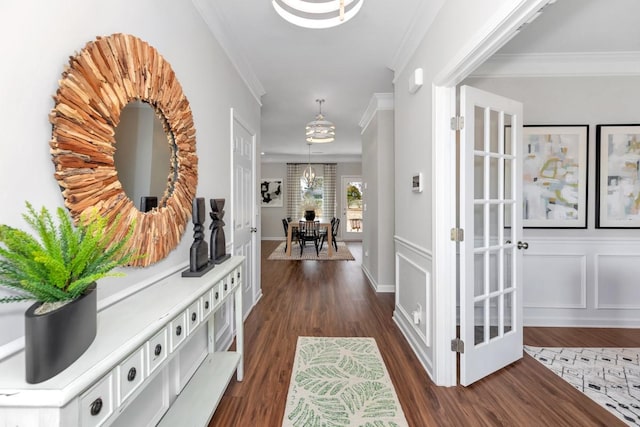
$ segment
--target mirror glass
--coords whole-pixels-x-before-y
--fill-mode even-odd
[[[171,194],[173,189],[167,186],[176,180],[169,179],[171,173],[175,173],[175,142],[166,120],[160,111],[156,110],[149,104],[138,100],[131,102],[125,106],[121,112],[119,125],[115,128],[116,150],[114,154],[114,161],[118,176],[124,190],[127,195],[141,212],[146,212],[156,207],[162,207],[166,205],[166,200]]]

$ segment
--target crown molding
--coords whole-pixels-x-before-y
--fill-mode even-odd
[[[396,84],[396,78],[400,75],[423,40],[427,32],[437,15],[445,0],[439,0],[435,1],[420,1],[419,6],[398,47],[389,67],[394,73],[393,83]]]
[[[493,56],[471,73],[470,77],[547,77],[570,76],[635,76],[640,75],[640,51],[632,52],[593,52],[589,53],[579,52],[546,53],[538,54],[497,54]]]
[[[231,33],[228,29],[229,25],[217,6],[215,1],[199,0],[192,0],[192,2],[214,37],[218,42],[237,71],[249,90],[260,106],[262,106],[261,97],[266,93],[264,88],[249,63],[241,48],[237,45],[233,43],[232,39],[226,35]]]
[[[363,131],[367,128],[371,121],[374,117],[377,111],[394,110],[394,97],[392,93],[374,93],[359,123],[359,125]]]

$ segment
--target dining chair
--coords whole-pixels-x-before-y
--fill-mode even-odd
[[[317,256],[319,256],[320,237],[319,234],[319,222],[315,221],[300,221],[298,229],[298,239],[300,247],[300,256],[302,256],[303,252],[305,246],[307,241],[313,241],[316,251]]]
[[[332,243],[334,247],[336,252],[338,251],[337,244],[337,240],[338,230],[340,222],[340,219],[334,217],[331,222]],[[327,237],[326,235],[321,236],[320,250],[322,250],[322,248]]]
[[[284,232],[285,240],[285,244],[284,251],[286,254],[288,245],[287,241],[288,231],[288,227],[292,225],[290,225],[290,220],[283,218],[282,221]],[[298,233],[297,228],[293,225],[291,242],[293,246],[293,242],[298,241]]]

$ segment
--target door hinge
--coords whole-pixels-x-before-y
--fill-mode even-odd
[[[460,116],[454,116],[456,117],[452,117],[450,122],[451,130],[455,131],[459,131],[463,129],[464,127],[464,117]]]
[[[451,342],[451,351],[453,351],[457,353],[464,353],[464,342],[459,338],[454,338]]]
[[[451,240],[456,242],[460,242],[464,241],[464,230],[460,228],[452,228],[451,231]]]

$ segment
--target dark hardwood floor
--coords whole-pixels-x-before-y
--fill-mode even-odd
[[[439,426],[615,426],[624,424],[529,356],[468,387],[437,387],[430,379],[392,319],[394,294],[376,294],[370,287],[360,266],[361,244],[349,244],[357,261],[271,261],[265,260],[279,242],[265,241],[262,245],[262,297],[245,322],[245,376],[242,382],[232,380],[211,421],[209,426],[256,426],[279,427],[282,420],[298,336],[366,336],[375,338],[395,387],[409,425],[414,427]],[[640,329],[622,329],[525,328],[525,344],[540,346],[640,346]]]

